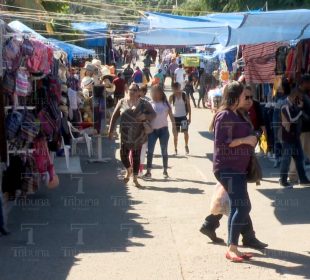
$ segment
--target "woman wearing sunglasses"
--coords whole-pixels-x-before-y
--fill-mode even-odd
[[[140,98],[139,86],[133,82],[129,88],[129,94],[124,98],[119,101],[113,113],[109,129],[109,138],[112,139],[118,118],[120,117],[120,127],[121,143],[120,152],[121,160],[127,171],[124,181],[125,183],[129,182],[131,176],[133,175],[133,181],[136,187],[141,187],[138,181],[138,176],[140,164],[140,158],[142,145],[146,142],[147,136],[144,124],[147,121],[151,121],[157,116],[150,103]],[[131,153],[132,161],[129,158]]]
[[[241,262],[252,257],[252,254],[241,253],[238,249],[238,243],[240,234],[244,227],[250,223],[250,216],[251,204],[247,189],[247,181],[246,176],[251,156],[257,143],[257,137],[253,135],[253,129],[251,124],[237,111],[245,107],[245,103],[251,102],[251,95],[244,91],[242,84],[236,82],[232,82],[225,88],[223,96],[222,105],[216,114],[213,121],[213,125],[215,137],[214,146],[213,166],[215,177],[223,186],[227,192],[230,200],[230,214],[228,220],[228,250],[226,254],[226,258],[234,262]]]

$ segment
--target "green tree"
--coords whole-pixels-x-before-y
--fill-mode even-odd
[[[186,0],[186,2],[178,8],[175,12],[179,14],[186,15],[198,15],[205,14],[208,12],[236,12],[241,11],[254,10],[262,8],[266,8],[266,0],[250,0],[246,1],[242,0]],[[310,0],[274,0],[272,1],[267,1],[267,5],[269,10],[293,9],[300,8],[310,8]]]

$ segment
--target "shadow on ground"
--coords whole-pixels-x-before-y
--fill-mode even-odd
[[[262,269],[270,269],[275,270],[278,274],[283,275],[292,275],[301,276],[305,279],[310,279],[310,256],[305,255],[293,252],[280,250],[269,249],[265,249],[263,254],[255,254],[255,258],[250,261],[250,264],[257,266]],[[279,260],[285,262],[282,266],[281,264],[270,263],[270,259],[274,259]],[[287,263],[290,263],[289,266]],[[309,251],[308,254],[309,255]]]
[[[140,243],[131,242],[132,238],[152,238],[151,232],[144,230],[142,217],[129,211],[142,202],[132,200],[128,193],[127,187],[117,178],[120,170],[120,163],[113,161],[108,164],[88,164],[83,160],[82,165],[83,174],[61,176],[61,185],[55,190],[42,189],[36,194],[14,204],[9,217],[9,228],[12,233],[9,237],[0,237],[0,255],[1,263],[0,270],[1,280],[16,280],[20,279],[29,280],[44,278],[46,280],[65,280],[72,266],[78,265],[79,253],[126,252],[129,247],[136,246],[144,246]],[[116,144],[104,143],[105,149],[111,151],[104,156],[114,158]]]
[[[286,189],[279,188],[277,189],[258,189],[258,191],[267,197],[271,200],[271,206],[274,207],[274,212],[276,217],[282,225],[301,224],[310,224],[309,206],[310,204],[310,188]]]
[[[199,134],[203,137],[213,141],[214,139],[214,133],[206,131],[200,131]]]

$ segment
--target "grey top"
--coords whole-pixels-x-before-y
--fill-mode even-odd
[[[140,98],[138,104],[135,106],[130,107],[126,98],[122,98],[118,103],[113,114],[111,122],[111,128],[113,129],[115,128],[117,119],[120,117],[120,125],[121,143],[125,145],[130,148],[134,148],[135,149],[141,147],[145,143],[147,139],[147,135],[144,131],[144,127],[143,123],[146,121],[152,121],[156,116],[156,114],[150,103],[144,99]],[[146,120],[143,121],[139,120],[139,115],[145,114]]]

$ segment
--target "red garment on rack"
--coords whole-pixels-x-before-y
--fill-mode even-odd
[[[243,48],[243,57],[245,64],[245,76],[246,82],[261,84],[268,83],[273,83],[275,78],[276,56],[276,52],[279,47],[285,45],[282,43],[261,43],[263,44],[249,45],[245,45]]]
[[[53,50],[52,48],[37,40],[31,40],[31,42],[34,48],[34,51],[31,57],[28,58],[27,62],[27,66],[30,72],[36,73],[37,72],[42,72],[45,74],[49,74],[51,71],[51,67],[53,60]]]

